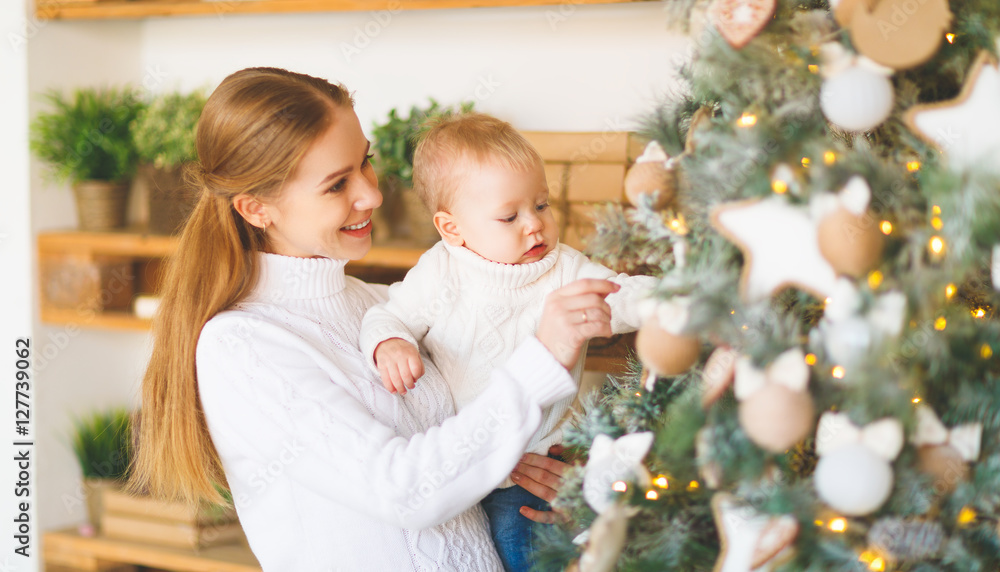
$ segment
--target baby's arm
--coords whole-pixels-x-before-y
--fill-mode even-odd
[[[369,309],[362,322],[359,345],[369,365],[378,371],[386,388],[391,392],[406,393],[425,372],[417,346],[426,334],[433,318],[432,311],[436,307],[434,298],[442,291],[440,277],[442,273],[440,266],[440,255],[433,249],[423,255],[402,281],[394,284],[388,288],[388,300]]]

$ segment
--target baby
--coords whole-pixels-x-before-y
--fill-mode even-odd
[[[424,372],[418,346],[420,342],[451,388],[456,407],[459,411],[485,389],[491,370],[502,364],[522,341],[536,332],[547,293],[581,278],[611,279],[622,287],[605,299],[612,309],[611,325],[614,333],[632,332],[640,326],[639,301],[653,286],[656,280],[647,276],[630,277],[589,261],[583,254],[559,242],[558,231],[550,205],[542,158],[529,142],[509,124],[483,114],[469,113],[439,120],[423,137],[415,152],[413,174],[414,188],[431,212],[442,240],[424,254],[401,282],[390,286],[388,301],[369,310],[362,323],[361,349],[389,391],[404,394]],[[523,505],[546,511],[548,505],[508,479],[483,500],[494,542],[507,570],[529,570],[532,522],[518,512]],[[543,411],[542,423],[526,450],[543,455],[562,440],[560,426],[573,400],[568,398]],[[582,357],[571,373],[579,380],[583,362]]]

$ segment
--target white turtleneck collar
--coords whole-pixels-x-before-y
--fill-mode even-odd
[[[559,256],[560,250],[558,242],[540,261],[520,264],[512,264],[496,262],[485,258],[464,246],[452,246],[445,241],[441,241],[454,260],[458,262],[467,272],[469,278],[492,289],[511,289],[520,288],[532,283],[553,268]]]
[[[261,302],[322,299],[339,293],[345,289],[345,274],[344,269],[348,261],[326,258],[302,258],[262,252],[257,254],[260,268],[258,282],[248,300]]]

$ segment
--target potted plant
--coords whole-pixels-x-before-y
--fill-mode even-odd
[[[32,121],[30,145],[35,155],[49,166],[54,179],[71,182],[75,194],[79,225],[82,230],[107,230],[125,226],[129,183],[136,164],[136,155],[130,132],[130,124],[144,105],[132,87],[115,88],[89,88],[75,89],[68,97],[57,91],[47,92],[43,97],[51,105],[52,111],[41,113]]]
[[[402,117],[396,107],[390,110],[386,121],[374,124],[372,150],[376,156],[374,165],[384,199],[382,210],[383,221],[389,229],[388,236],[394,239],[402,239],[421,244],[429,244],[437,241],[439,237],[429,214],[412,189],[412,161],[418,137],[427,121],[437,117],[471,111],[474,106],[474,102],[464,102],[456,106],[442,106],[432,98],[429,105],[424,107],[412,106],[407,117]]]
[[[72,447],[82,473],[90,524],[95,532],[99,528],[103,491],[120,488],[127,478],[132,456],[131,413],[124,408],[118,408],[108,411],[96,412],[74,421]]]
[[[154,97],[144,109],[140,110],[132,124],[132,137],[141,163],[139,172],[149,191],[149,231],[157,234],[172,234],[180,230],[193,208],[198,194],[184,184],[183,171],[185,166],[196,159],[195,144],[195,128],[207,98],[204,90],[189,93],[169,92]]]

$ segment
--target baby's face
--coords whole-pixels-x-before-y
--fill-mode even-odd
[[[513,171],[497,165],[470,163],[459,176],[461,180],[453,201],[452,215],[465,246],[485,258],[499,263],[518,264],[538,261],[554,248],[558,240],[558,231],[548,200],[548,190],[543,167],[539,164],[527,171]]]

